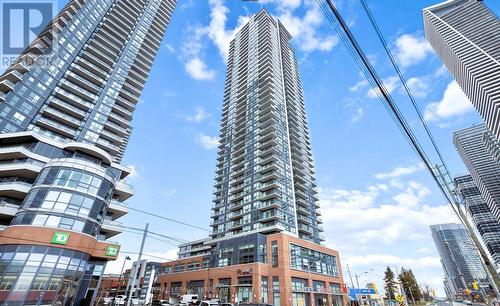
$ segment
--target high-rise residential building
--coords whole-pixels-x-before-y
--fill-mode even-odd
[[[230,46],[225,88],[222,120],[216,172],[215,195],[212,220],[212,239],[221,239],[251,232],[271,233],[283,231],[317,243],[323,240],[314,169],[301,84],[297,63],[290,42],[291,36],[281,23],[274,20],[265,12],[254,17],[237,33]]]
[[[216,173],[215,194],[211,225],[213,230],[209,238],[179,245],[179,260],[164,263],[157,281],[156,298],[166,299],[178,297],[185,293],[197,293],[200,299],[216,298],[223,302],[240,303],[269,303],[277,306],[306,305],[346,305],[346,289],[343,283],[339,253],[320,244],[323,240],[311,149],[300,79],[290,35],[281,23],[262,10],[250,18],[230,43]]]
[[[482,196],[486,202],[490,210],[497,221],[500,221],[500,169],[499,164],[492,156],[485,145],[484,138],[491,134],[485,125],[477,125],[472,127],[461,130],[454,133],[454,144],[460,156],[468,169]]]
[[[498,39],[500,31],[500,19],[480,0],[451,0],[423,9],[425,33],[426,37],[445,65],[454,77],[458,84],[483,118],[496,140],[500,140],[500,97],[498,93],[498,81],[500,77],[500,40]]]
[[[495,218],[473,179],[471,175],[465,175],[454,178],[455,189],[462,200],[468,213],[471,217],[476,228],[488,250],[493,260],[497,265],[500,264],[500,222]]]
[[[107,0],[93,1],[71,0],[0,77],[0,226],[0,264],[0,301],[10,305],[88,305],[92,301],[106,262],[116,258],[120,246],[105,240],[121,232],[121,226],[116,220],[128,212],[122,202],[134,194],[123,180],[131,171],[119,164],[130,136],[132,116],[175,5],[175,0],[147,0],[129,1]]]
[[[472,282],[476,282],[482,287],[488,288],[489,283],[486,271],[482,265],[479,254],[476,249],[466,230],[462,225],[456,224],[439,224],[430,226],[433,239],[440,257],[445,276],[444,282],[447,296],[454,299],[461,296],[465,296],[464,290],[473,288]]]

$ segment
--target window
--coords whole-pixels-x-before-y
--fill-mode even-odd
[[[272,241],[271,243],[272,267],[278,267],[278,248],[277,241]]]
[[[261,302],[264,303],[268,303],[269,298],[268,293],[269,295],[268,284],[268,277],[264,277],[264,275],[261,279]]]
[[[200,262],[192,262],[187,265],[187,269],[188,271],[199,270],[200,268]]]
[[[290,247],[291,265],[292,269],[295,269],[309,272],[335,276],[339,275],[336,257],[331,255],[307,248],[303,247],[293,244],[291,244]]]
[[[280,306],[280,288],[279,277],[275,276],[273,276],[273,305],[276,306]]]
[[[297,278],[292,278],[292,291],[296,291],[301,292],[307,291],[307,279]]]
[[[181,272],[185,270],[185,264],[177,264],[179,265],[175,265],[173,269],[173,272]]]

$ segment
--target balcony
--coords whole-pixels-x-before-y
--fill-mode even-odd
[[[106,239],[107,239],[116,235],[122,233],[122,223],[115,221],[111,220],[109,217],[105,217],[107,218],[103,221],[101,228],[101,232],[105,232],[106,234]]]
[[[119,201],[115,199],[112,199],[108,207],[108,212],[112,214],[112,220],[115,220],[123,216],[128,213],[128,209],[125,203]]]
[[[108,152],[111,152],[111,155],[118,154],[120,151],[120,147],[119,147],[108,141],[104,139],[101,138],[100,137],[96,143],[96,146]]]
[[[40,161],[29,159],[15,159],[13,160],[0,161],[0,175],[3,177],[12,177],[17,176],[35,179],[45,164],[45,163]]]
[[[5,200],[6,199],[2,199],[1,201],[0,199],[0,218],[9,218],[7,219],[13,218],[20,208],[21,202],[17,203],[19,204],[14,204]]]
[[[7,93],[14,89],[14,83],[7,79],[3,79],[5,80],[0,81],[0,92]]]
[[[32,187],[32,183],[30,183],[18,178],[0,178],[0,195],[1,195],[22,200],[27,194]]]
[[[116,183],[115,194],[116,195],[118,196],[118,201],[122,202],[133,196],[133,190],[131,185],[124,182],[122,181],[120,181]]]
[[[6,79],[14,83],[22,79],[22,73],[16,70],[11,70],[4,74],[3,79]]]

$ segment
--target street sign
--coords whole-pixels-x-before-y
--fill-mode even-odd
[[[399,294],[396,296],[396,300],[399,302],[399,306],[405,306],[404,299],[403,295]]]
[[[116,257],[118,254],[118,247],[115,245],[108,245],[106,248],[105,255],[108,256]]]
[[[54,244],[66,245],[67,241],[68,242],[70,234],[69,233],[61,232],[55,232],[51,240],[51,243]]]

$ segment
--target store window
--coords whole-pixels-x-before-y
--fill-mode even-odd
[[[0,267],[3,267],[4,273],[0,275],[0,295],[3,301],[13,305],[51,304],[72,305],[75,299],[77,293],[77,289],[82,281],[85,270],[88,263],[89,255],[81,252],[51,247],[4,245],[0,247]]]

